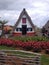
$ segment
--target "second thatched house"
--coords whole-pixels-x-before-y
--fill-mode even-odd
[[[42,34],[45,36],[49,36],[49,19],[46,24],[43,26],[42,30]]]

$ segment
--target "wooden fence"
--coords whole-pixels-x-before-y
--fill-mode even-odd
[[[36,54],[35,56],[28,56],[24,58],[24,57],[22,57],[23,55],[20,55],[20,54],[8,54],[8,52],[11,52],[12,51],[13,52],[14,50],[13,51],[12,50],[0,50],[0,65],[41,65],[41,55],[40,54]],[[28,53],[29,52],[21,51],[22,52]],[[17,51],[14,51],[17,52]],[[29,53],[30,53],[30,52]]]

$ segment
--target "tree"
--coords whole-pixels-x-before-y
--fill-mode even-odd
[[[1,36],[5,35],[4,34],[4,25],[9,21],[2,20],[4,21],[0,20],[0,24],[2,32]]]

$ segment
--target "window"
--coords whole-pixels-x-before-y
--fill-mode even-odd
[[[20,28],[18,28],[18,31],[20,31]]]
[[[27,28],[27,31],[32,31],[32,28]]]
[[[16,31],[22,31],[22,28],[16,28]]]
[[[22,18],[22,23],[26,23],[26,18]]]
[[[30,27],[29,30],[30,31],[31,31]]]

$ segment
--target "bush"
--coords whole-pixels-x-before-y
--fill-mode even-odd
[[[19,40],[24,42],[33,41],[49,41],[49,39],[47,37],[43,37],[33,36],[28,37],[30,36],[26,37],[28,36],[23,36],[25,37],[14,37],[11,39],[15,40]]]
[[[24,48],[22,49],[27,50],[32,50],[38,52],[42,50],[42,49],[46,50],[49,49],[49,41],[45,42],[47,41],[27,41],[23,42],[20,40],[16,40],[8,39],[4,38],[6,39],[2,38],[0,40],[0,45],[11,46]]]
[[[41,50],[41,42],[35,42],[33,45],[33,51],[36,52],[40,52]]]

